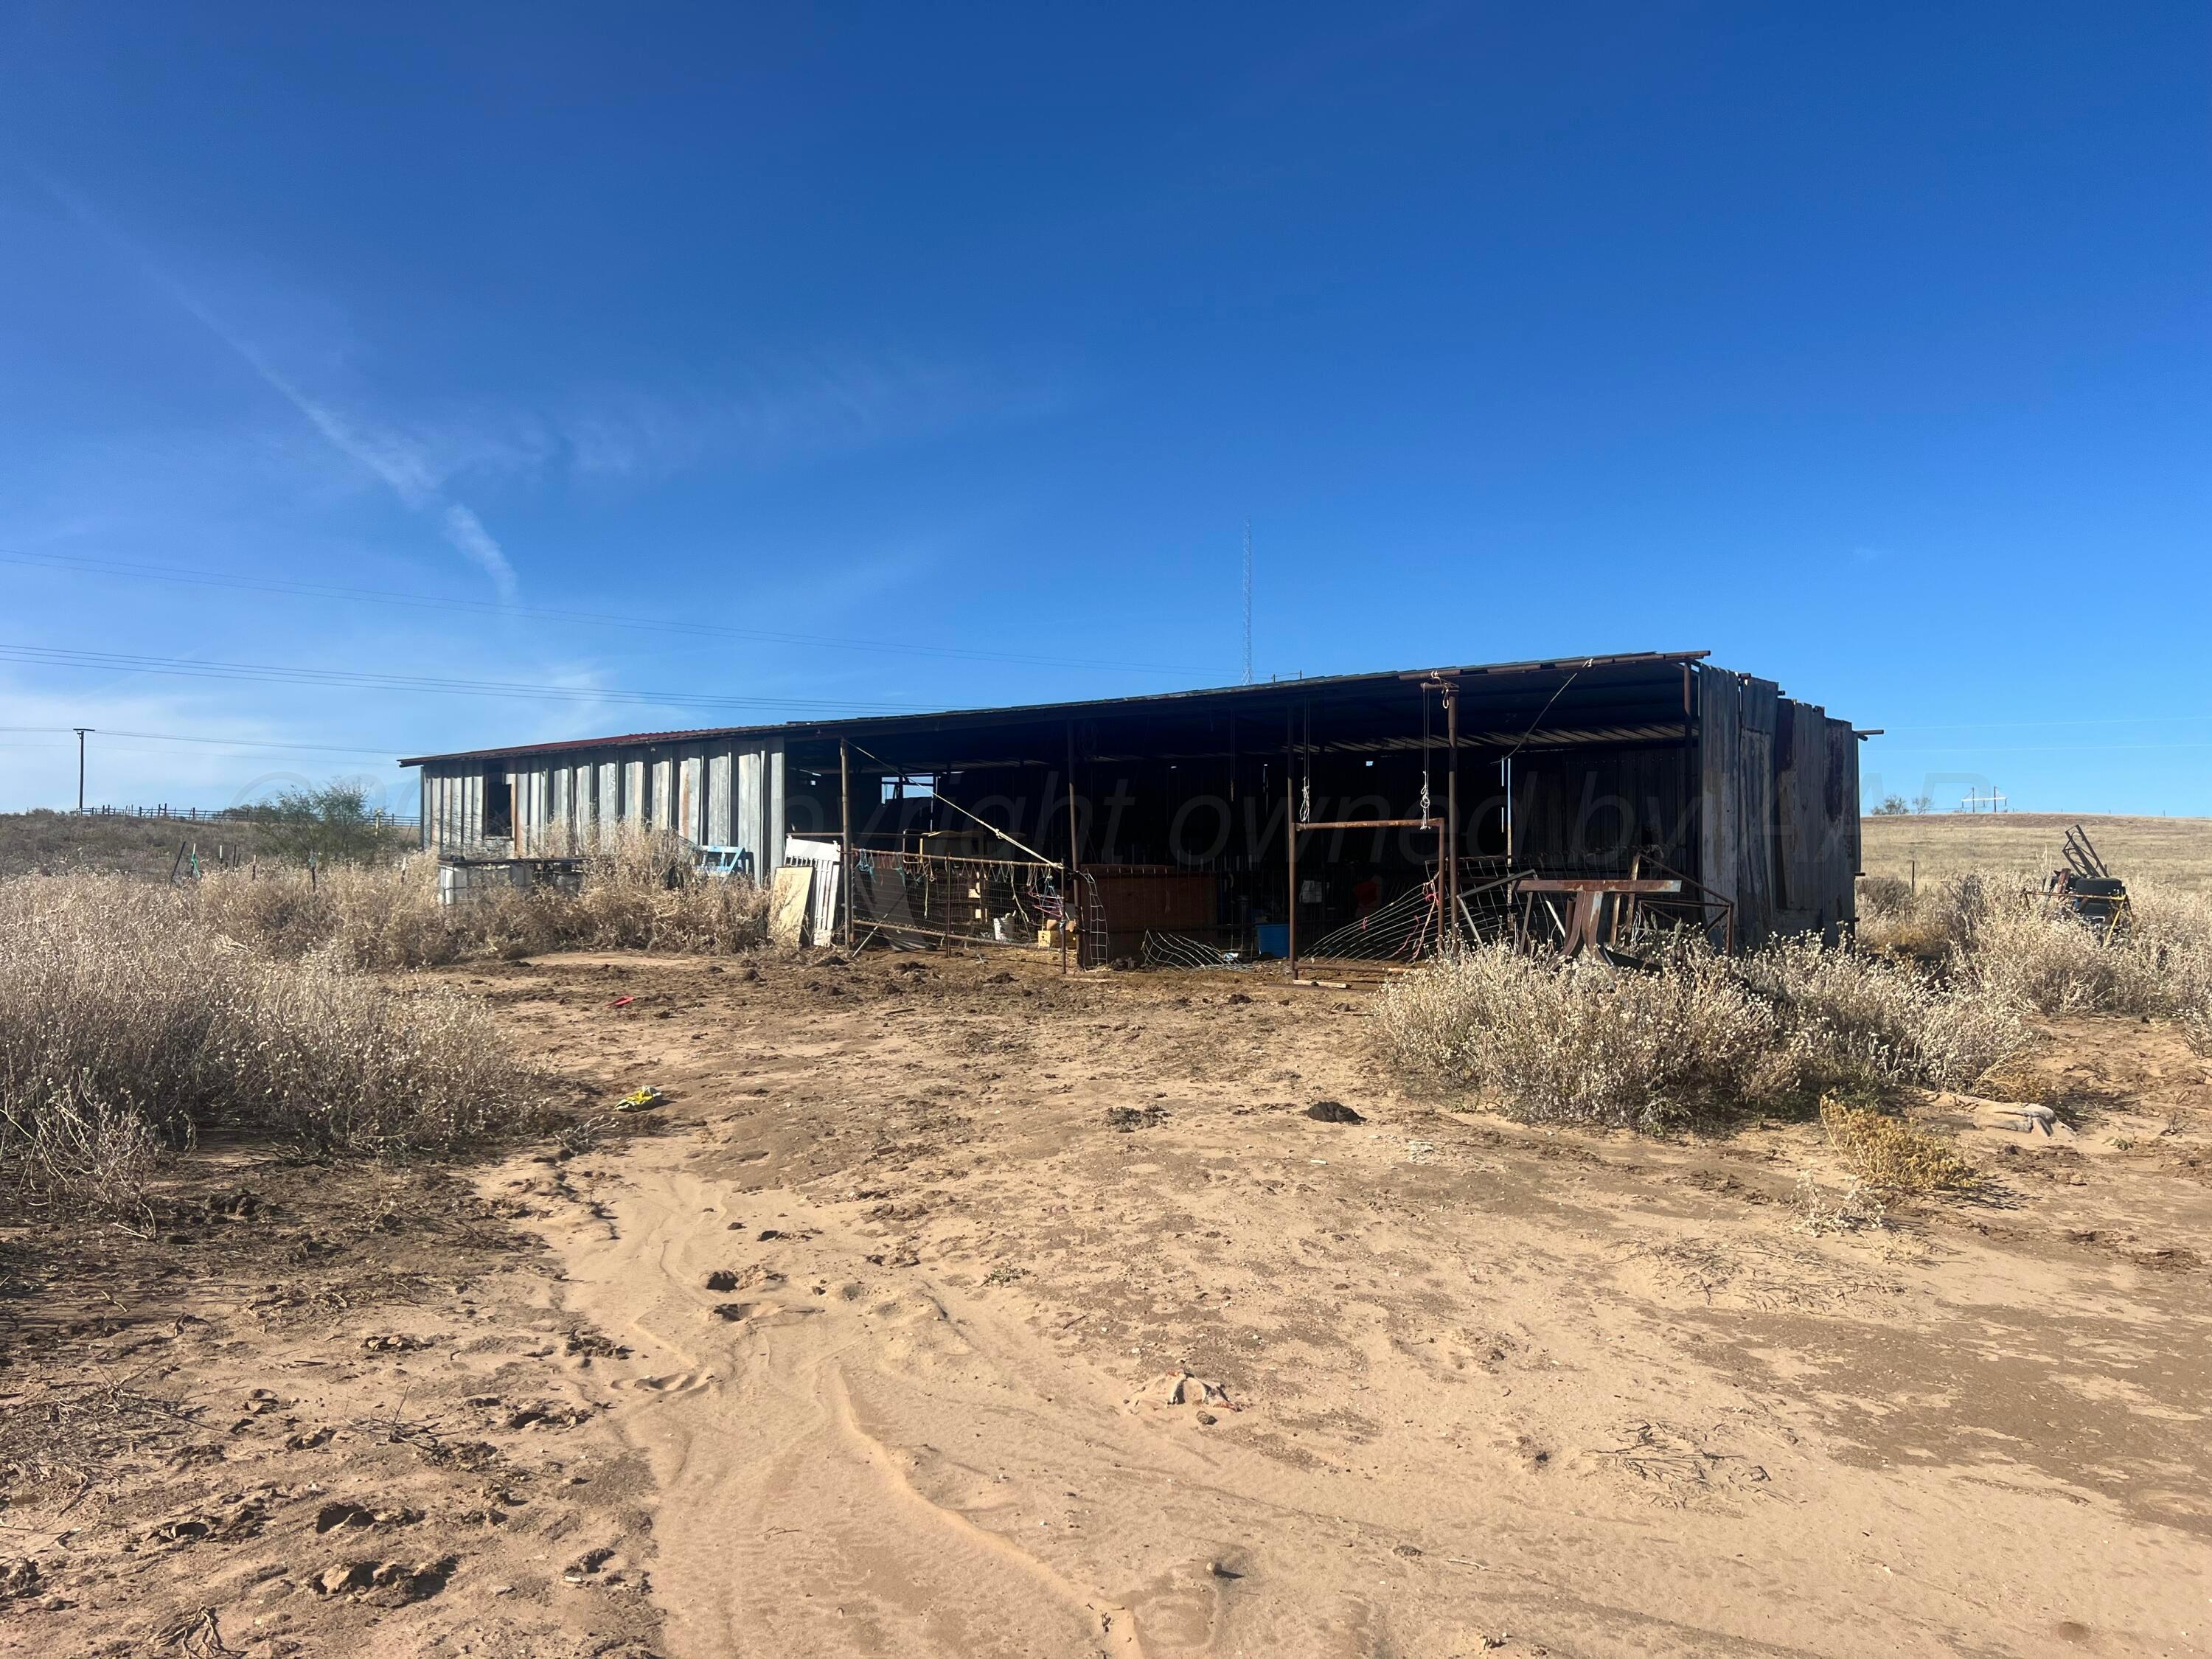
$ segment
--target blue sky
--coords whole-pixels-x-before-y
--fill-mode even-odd
[[[371,772],[397,753],[862,708],[998,703],[1232,682],[1241,677],[1240,534],[1252,522],[1261,677],[1627,649],[1705,647],[1887,736],[1865,750],[1869,787],[1954,799],[1991,782],[2024,808],[2212,814],[2206,558],[2212,12],[2200,4],[1121,8],[89,7],[20,1],[0,16],[0,805],[69,804],[76,725],[93,725],[93,799],[222,804],[277,779]]]

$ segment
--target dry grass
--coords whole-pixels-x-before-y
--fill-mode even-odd
[[[1880,1200],[1973,1190],[1983,1179],[1977,1167],[1945,1141],[1901,1120],[1869,1107],[1852,1104],[1830,1097],[1820,1102],[1820,1116],[1831,1147],[1842,1160],[1856,1185]]]
[[[251,1126],[326,1152],[368,1155],[456,1149],[497,1132],[525,1114],[526,1084],[480,1005],[445,990],[398,990],[363,974],[575,947],[712,952],[750,949],[764,933],[765,897],[750,884],[702,881],[678,842],[634,835],[588,862],[578,895],[505,891],[465,904],[440,906],[434,861],[338,866],[312,878],[305,870],[218,871],[180,887],[83,873],[0,882],[0,1192],[17,1203],[131,1215],[162,1152],[212,1122]]]
[[[0,882],[0,1190],[20,1204],[74,1206],[127,1214],[159,1152],[213,1124],[249,1126],[319,1151],[370,1155],[453,1149],[499,1131],[526,1114],[520,1070],[481,1006],[446,990],[401,991],[362,976],[327,954],[285,960],[250,947],[210,924],[193,894],[115,877],[77,876]]]
[[[750,883],[700,878],[683,843],[665,836],[629,831],[612,848],[586,858],[581,891],[574,896],[504,890],[452,906],[439,905],[435,860],[421,856],[393,866],[357,866],[333,869],[313,882],[301,871],[212,873],[196,886],[192,900],[200,916],[229,936],[290,957],[325,951],[356,968],[397,969],[435,966],[483,956],[519,957],[560,949],[635,949],[713,955],[750,950],[765,938],[765,890]]]
[[[87,816],[42,809],[21,813],[0,813],[0,877],[81,872],[121,873],[167,881],[181,845],[196,852],[203,867],[214,867],[224,860],[243,866],[258,859],[267,867],[273,857],[265,826],[246,819],[189,820]],[[391,831],[383,837],[386,856],[395,859],[414,844],[413,831]]]
[[[1922,890],[1969,872],[1997,871],[2039,880],[2063,863],[2062,843],[2065,830],[2076,822],[2083,825],[2114,873],[2130,882],[2197,893],[2212,893],[2212,819],[2048,814],[1945,814],[1863,819],[1863,866],[1869,878],[1887,877],[1904,881],[1916,865]]]
[[[1658,1127],[1711,1106],[1792,1109],[1828,1093],[1880,1097],[1912,1087],[1964,1088],[2023,1044],[2030,1017],[2102,1012],[2176,1019],[2198,1052],[2212,1058],[2212,895],[2139,884],[2127,929],[2111,939],[2012,880],[1967,872],[1912,893],[1894,881],[1868,882],[1858,951],[1828,951],[1812,939],[1782,942],[1733,960],[1691,952],[1645,974],[1615,973],[1600,963],[1518,957],[1499,946],[1474,951],[1400,980],[1380,1000],[1377,1025],[1385,1056],[1402,1071],[1468,1089],[1499,1109],[1534,1120]]]
[[[2128,927],[2111,939],[2013,881],[1968,873],[1928,888],[1899,903],[1888,891],[1861,920],[1860,942],[1877,952],[1915,959],[1999,1000],[2046,1015],[2106,1012],[2203,1022],[2212,1010],[2212,895],[2144,884],[2134,887]]]
[[[1384,1053],[1401,1069],[1468,1089],[1489,1103],[1528,1120],[1660,1128],[1699,1111],[1731,1104],[1751,1092],[1780,1037],[1775,1014],[1712,956],[1692,956],[1650,975],[1619,975],[1595,958],[1553,963],[1520,956],[1500,945],[1485,945],[1443,959],[1395,982],[1377,1000],[1377,1031]]]
[[[1854,953],[1826,951],[1812,941],[1783,944],[1739,959],[1688,951],[1646,973],[1616,971],[1593,957],[1564,963],[1486,945],[1400,978],[1377,1000],[1377,1033],[1384,1056],[1401,1071],[1470,1091],[1484,1103],[1528,1121],[1600,1123],[1656,1129],[1706,1111],[1799,1109],[1827,1089],[1877,1091],[1910,1085],[1962,1086],[2017,1048],[2027,1035],[2018,1009],[1975,987],[1941,987],[1905,967]]]
[[[1848,1232],[1887,1225],[1888,1208],[1881,1195],[1854,1174],[1847,1175],[1843,1190],[1832,1200],[1808,1171],[1800,1176],[1791,1202],[1795,1212],[1794,1225],[1801,1231],[1811,1233]]]
[[[1788,1066],[1796,1093],[1805,1099],[1831,1090],[1879,1093],[1907,1087],[1965,1087],[2024,1043],[2028,1035],[2021,1005],[2008,990],[1970,983],[1942,983],[1909,967],[1863,952],[1824,949],[1816,939],[1782,941],[1730,964],[1751,990],[1772,1007],[1789,1046]]]
[[[2212,1000],[2186,1009],[2180,1013],[2179,1019],[2185,1042],[2193,1054],[2201,1059],[2212,1060]]]

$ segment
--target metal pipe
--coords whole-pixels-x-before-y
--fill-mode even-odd
[[[853,841],[848,744],[846,739],[840,738],[841,814],[841,867],[842,934],[843,945],[849,955],[852,945],[853,897]]]
[[[1445,836],[1449,845],[1448,875],[1445,886],[1450,902],[1446,916],[1455,916],[1459,887],[1458,872],[1460,849],[1459,824],[1456,790],[1458,750],[1456,683],[1446,680],[1442,694],[1447,719],[1448,757],[1446,821]]]
[[[1304,830],[1406,828],[1422,830],[1444,830],[1446,821],[1431,817],[1427,818],[1386,818],[1338,821],[1311,821],[1298,826]]]
[[[1076,814],[1076,794],[1073,774],[1075,750],[1073,735],[1073,721],[1066,722],[1066,790],[1068,807],[1068,850],[1067,872],[1062,898],[1060,955],[1063,976],[1069,971],[1071,925],[1075,904],[1076,872],[1079,864],[1079,847]]]
[[[1504,799],[1504,857],[1509,868],[1512,866],[1515,855],[1515,829],[1512,767],[1512,757],[1510,752],[1500,761]]]
[[[1288,867],[1287,951],[1289,977],[1294,981],[1297,978],[1297,841],[1301,828],[1296,818],[1296,794],[1295,766],[1286,764],[1286,833]]]
[[[1457,914],[1457,896],[1455,889],[1451,896],[1452,908],[1448,912],[1444,908],[1444,890],[1441,878],[1441,865],[1438,894],[1437,929],[1435,948],[1441,951],[1443,948],[1446,926],[1455,921]],[[1443,823],[1438,823],[1440,860],[1445,850],[1445,842],[1448,832]]]

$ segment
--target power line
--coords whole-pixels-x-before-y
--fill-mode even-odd
[[[2197,723],[2212,720],[2212,714],[2162,714],[2135,716],[1953,723],[1912,726],[1892,726],[1885,728],[1887,732],[2029,729],[2084,726],[2179,723]]]
[[[0,643],[0,661],[16,661],[37,665],[279,684],[319,684],[358,689],[636,705],[740,708],[755,708],[826,714],[900,712],[913,707],[843,701],[722,696],[672,691],[641,691],[463,679],[144,656],[77,649]]]
[[[516,617],[642,631],[734,639],[821,648],[866,650],[945,659],[1184,673],[1206,672],[1186,665],[1134,663],[986,651],[904,641],[881,641],[741,628],[720,623],[660,620],[563,609],[502,605],[495,601],[428,596],[98,558],[0,550],[0,562],[252,592],[372,603],[411,608],[447,610],[492,617]]]
[[[1950,754],[1978,755],[1993,754],[2111,753],[2128,751],[2212,748],[2212,740],[2165,743],[2130,743],[2094,744],[1993,746],[1986,745],[1948,745],[1937,747],[1883,745],[1882,756]]]
[[[362,756],[395,756],[401,751],[401,745],[373,748],[277,742],[176,734],[158,734],[112,728],[89,728],[28,726],[0,726],[0,732],[46,733],[87,732],[108,738],[118,737],[162,742],[204,744],[240,750],[293,750]]]

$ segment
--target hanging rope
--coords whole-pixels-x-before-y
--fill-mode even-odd
[[[1304,771],[1301,791],[1299,821],[1303,823],[1311,821],[1311,769],[1310,712],[1310,704],[1304,709],[1304,728],[1302,746],[1304,760]]]
[[[1534,735],[1545,718],[1561,696],[1575,682],[1583,670],[1595,665],[1595,659],[1586,659],[1581,667],[1571,672],[1544,705],[1528,729],[1507,752],[1504,759],[1509,762]]]
[[[1431,817],[1431,757],[1430,751],[1431,738],[1431,712],[1428,699],[1428,686],[1425,682],[1421,688],[1423,720],[1421,783],[1419,805],[1419,817],[1425,822]]]

